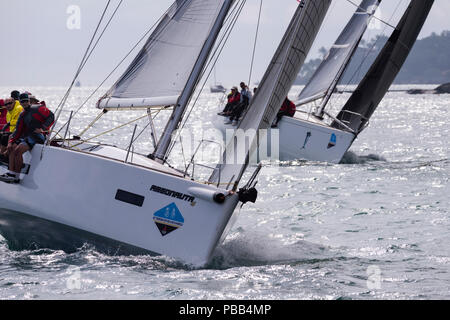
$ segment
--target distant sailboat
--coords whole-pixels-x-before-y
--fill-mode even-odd
[[[166,164],[174,133],[182,120],[211,50],[232,4],[233,0],[177,0],[163,18],[131,65],[109,91],[99,100],[98,105],[104,112],[111,110],[147,109],[153,106],[174,106],[172,114],[154,151],[149,157],[134,153],[130,161],[130,149],[124,150],[109,145],[79,141],[76,148],[68,147],[65,139],[53,139],[49,146],[36,145],[30,154],[26,153],[23,177],[21,184],[2,184],[0,190],[0,232],[7,238],[17,236],[24,225],[30,226],[23,235],[37,244],[41,241],[54,243],[66,242],[76,236],[83,238],[94,238],[103,243],[110,243],[115,247],[166,255],[196,266],[202,266],[209,262],[216,246],[226,235],[236,217],[234,211],[239,202],[256,201],[256,191],[253,187],[258,169],[247,184],[238,188],[249,161],[230,162],[226,155],[235,150],[236,146],[230,145],[225,149],[223,162],[218,164],[207,183],[196,181],[185,172],[179,172]],[[265,90],[255,97],[256,105],[255,113],[244,117],[245,126],[256,130],[268,127],[275,116],[281,98],[293,82],[312,44],[332,0],[302,0],[298,7],[261,85]],[[59,229],[69,233],[69,237],[60,238]],[[249,158],[247,150],[243,158]],[[251,146],[257,142],[253,138]]]
[[[216,82],[216,68],[214,68],[214,85],[213,83],[210,87],[210,92],[213,93],[224,93],[226,92],[226,88],[221,84]]]
[[[223,87],[223,85],[219,84],[213,84],[215,85],[211,85],[210,90],[211,93],[225,93],[227,88]]]
[[[364,0],[339,38],[312,78],[297,98],[297,106],[322,98],[320,106],[313,113],[297,112],[294,118],[283,117],[279,124],[280,134],[280,156],[284,159],[303,159],[338,163],[357,137],[367,126],[371,117],[396,77],[414,44],[432,7],[434,0],[412,0],[393,33],[366,75],[337,116],[332,115],[326,111],[329,102],[339,81],[343,75],[369,21],[380,1],[370,0]],[[297,137],[301,144],[307,139],[306,148],[301,148],[292,143],[283,143],[285,137]]]

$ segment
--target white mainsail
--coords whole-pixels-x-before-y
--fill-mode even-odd
[[[159,24],[155,29],[140,52],[125,72],[109,91],[98,103],[98,108],[106,109],[125,108],[141,108],[157,106],[175,105],[184,89],[206,40],[209,36],[226,0],[177,0],[170,8]]]
[[[331,0],[302,0],[299,5],[281,42],[258,88],[257,92],[251,101],[246,114],[242,120],[238,129],[232,138],[223,155],[222,163],[218,165],[209,179],[209,183],[230,183],[235,191],[244,171],[248,164],[250,151],[255,147],[256,137],[250,137],[249,144],[244,146],[244,151],[235,143],[241,130],[246,132],[269,128],[288,93],[312,45],[330,5]]]
[[[343,74],[369,23],[382,0],[363,0],[358,8],[316,71],[305,87],[298,96],[296,104],[299,105],[323,98],[328,94],[333,92]]]

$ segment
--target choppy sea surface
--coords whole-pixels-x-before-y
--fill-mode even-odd
[[[404,92],[389,92],[374,115],[369,126],[354,143],[342,164],[296,161],[268,164],[262,169],[258,184],[259,197],[256,203],[238,207],[240,215],[225,241],[217,247],[212,262],[204,268],[193,268],[168,257],[106,255],[87,244],[75,252],[36,247],[20,251],[10,249],[6,240],[0,236],[0,299],[269,299],[450,299],[450,140],[449,123],[450,95],[410,95]],[[213,128],[213,122],[222,95],[206,92],[201,94],[186,126],[196,133]],[[107,113],[85,135],[90,137],[145,114],[136,112]],[[1,87],[0,97],[6,97],[12,89],[28,90],[45,101],[54,111],[64,93],[64,88],[9,88]],[[103,89],[72,120],[69,135],[79,134],[100,112],[93,105]],[[68,119],[70,112],[78,109],[94,88],[75,88],[62,113],[59,125]],[[130,125],[94,139],[127,148],[134,127]],[[146,130],[135,145],[136,151],[144,153],[152,150],[151,134]],[[173,165],[184,162],[181,152],[174,152]],[[349,96],[343,93],[332,102],[335,108]],[[154,123],[160,133],[164,127],[164,115]],[[137,121],[139,132],[147,125],[147,118]],[[299,90],[294,88],[292,96]]]

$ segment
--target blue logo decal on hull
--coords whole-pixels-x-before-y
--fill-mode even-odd
[[[183,226],[184,222],[184,218],[175,203],[171,203],[171,204],[161,209],[154,213],[153,219],[161,234],[164,236],[179,228]]]

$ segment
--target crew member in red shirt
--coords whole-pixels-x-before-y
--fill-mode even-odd
[[[218,113],[219,115],[223,115],[225,116],[230,115],[234,107],[240,103],[241,97],[237,87],[233,87],[231,90],[231,92],[228,96],[227,98],[228,98],[227,104],[222,112]]]
[[[277,115],[276,121],[275,122],[272,126],[272,128],[273,128],[277,127],[278,123],[284,115],[285,116],[292,117],[294,116],[296,111],[296,107],[295,104],[286,97]]]

